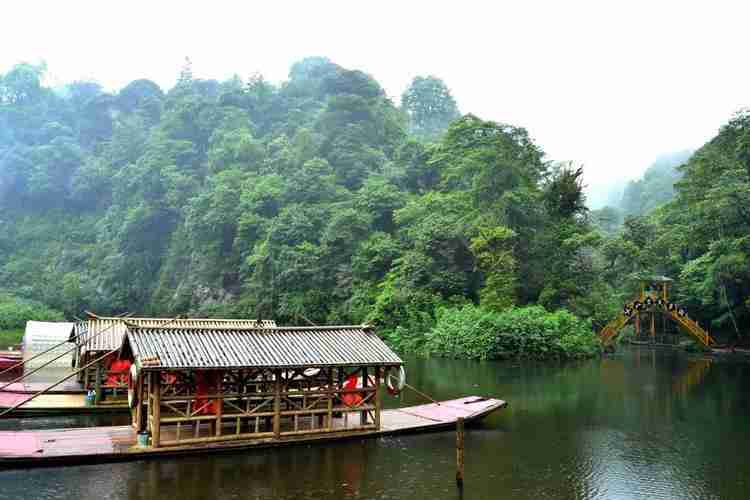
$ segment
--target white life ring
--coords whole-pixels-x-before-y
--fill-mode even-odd
[[[387,391],[392,395],[396,395],[400,393],[403,389],[405,385],[406,381],[406,372],[404,367],[400,366],[398,371],[398,375],[395,375],[389,370],[385,378]],[[394,378],[396,379],[394,383]]]
[[[128,402],[129,408],[135,408],[137,401],[136,389],[138,381],[138,377],[139,373],[135,364],[132,364],[130,368],[130,372],[128,380]]]

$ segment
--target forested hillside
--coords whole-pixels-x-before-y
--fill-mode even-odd
[[[750,112],[738,112],[722,129],[717,136],[693,154],[687,162],[680,166],[673,199],[645,215],[626,218],[623,230],[603,244],[601,252],[606,264],[606,279],[613,281],[618,277],[627,277],[632,283],[642,271],[654,271],[674,278],[676,296],[688,310],[714,333],[734,341],[745,337],[750,327],[750,209]]]
[[[593,222],[604,234],[611,234],[620,229],[626,217],[644,215],[672,200],[675,195],[675,184],[682,178],[682,172],[679,167],[691,157],[693,152],[687,150],[674,153],[660,155],[645,171],[640,179],[632,180],[626,183],[623,190],[615,193],[609,198],[609,203],[603,207],[592,211]]]
[[[676,199],[649,216],[627,221],[623,232],[606,239],[593,225],[582,195],[582,171],[570,164],[551,164],[525,129],[460,113],[446,85],[436,77],[417,77],[396,104],[372,77],[360,71],[343,68],[324,58],[309,58],[292,65],[288,80],[275,86],[258,75],[221,81],[195,79],[187,63],[174,87],[166,90],[147,80],[136,80],[112,94],[92,82],[76,82],[54,89],[44,85],[44,67],[21,64],[0,77],[0,289],[18,301],[36,301],[72,317],[85,309],[108,313],[275,318],[280,323],[375,323],[390,342],[403,350],[421,350],[473,357],[493,357],[527,348],[540,355],[594,352],[589,318],[597,328],[619,309],[637,273],[660,271],[685,281],[679,288],[685,300],[721,325],[747,322],[748,182],[750,152],[746,119],[738,117],[686,164]],[[496,331],[517,332],[499,340]]]

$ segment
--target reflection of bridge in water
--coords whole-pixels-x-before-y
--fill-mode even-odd
[[[709,347],[714,341],[706,330],[688,316],[686,309],[669,301],[668,296],[668,289],[672,279],[662,276],[657,276],[642,282],[640,295],[636,299],[625,305],[622,312],[602,329],[600,333],[600,339],[603,345],[609,345],[629,323],[633,323],[636,339],[641,339],[647,331],[650,331],[650,343],[656,343],[656,316],[661,315],[663,319],[662,324],[662,332],[666,331],[666,318],[670,319],[705,347]]]

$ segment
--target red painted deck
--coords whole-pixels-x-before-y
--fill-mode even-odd
[[[10,431],[0,432],[0,466],[24,466],[31,467],[44,465],[89,462],[108,460],[133,460],[162,455],[205,452],[234,449],[270,447],[324,441],[332,441],[354,437],[374,437],[392,434],[421,432],[455,426],[458,417],[464,417],[467,422],[479,419],[507,405],[504,401],[473,396],[443,402],[382,411],[381,416],[381,431],[330,433],[276,439],[262,438],[239,441],[230,441],[188,446],[152,448],[137,447],[135,431],[129,426],[64,429],[36,431]]]

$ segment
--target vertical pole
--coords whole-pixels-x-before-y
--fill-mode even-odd
[[[464,472],[464,417],[458,417],[456,425],[457,434],[456,435],[456,483],[459,488],[463,488]]]
[[[281,370],[276,369],[278,370],[274,370],[274,374],[275,382],[274,386],[275,390],[274,391],[275,395],[274,400],[274,413],[273,428],[274,438],[278,439],[280,436],[280,422],[281,414],[280,416],[281,402]]]
[[[134,393],[134,397],[136,401],[136,405],[133,411],[133,426],[136,432],[139,432],[143,430],[141,426],[142,418],[142,403],[141,394],[142,378],[144,377],[139,377],[138,381],[135,381],[133,389]]]
[[[379,367],[375,367],[375,405],[374,422],[376,430],[380,430],[380,424],[381,392],[381,371],[382,367],[377,366]]]
[[[102,367],[101,365],[104,360],[102,360],[96,363],[95,376],[95,404],[98,405],[102,398],[101,390],[102,380]]]
[[[223,401],[223,398],[220,397],[214,400],[214,404],[216,416],[215,429],[215,436],[221,436],[222,430]],[[222,376],[221,372],[216,372],[214,375],[216,395],[221,395],[222,391]]]
[[[366,366],[362,368],[362,388],[367,390],[368,384],[368,369]],[[368,411],[364,410],[360,412],[360,425],[367,425],[367,412]],[[365,398],[370,394],[365,392],[362,393]]]
[[[329,430],[333,430],[333,415],[332,408],[333,410],[334,393],[331,391],[334,391],[334,383],[333,368],[330,368],[328,372],[327,377],[328,388],[329,392],[327,402],[327,420],[328,418],[327,429]]]
[[[144,372],[143,377],[147,380],[146,395],[146,405],[147,403],[146,412],[146,431],[149,432],[153,429],[153,411],[152,388],[152,378],[150,374]]]
[[[153,412],[152,435],[152,448],[158,448],[160,444],[160,416],[161,394],[161,372],[156,371],[151,373],[152,381],[151,387],[153,392]]]

